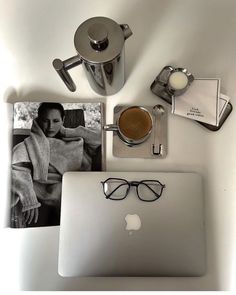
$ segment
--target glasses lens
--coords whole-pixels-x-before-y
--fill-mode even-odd
[[[138,186],[137,191],[138,189],[138,194],[141,199],[145,201],[153,201],[155,200],[161,195],[163,187],[164,186],[159,183],[160,182],[149,180],[145,181],[142,181]]]
[[[103,183],[104,187],[104,192],[107,197],[108,195],[110,199],[117,199],[117,200],[121,199],[125,197],[127,193],[127,191],[129,187],[128,183],[124,180],[120,179],[110,179]]]

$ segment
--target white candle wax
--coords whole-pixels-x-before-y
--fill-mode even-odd
[[[188,82],[188,78],[184,73],[179,71],[180,72],[175,72],[170,75],[169,80],[169,84],[171,87],[172,88],[176,90],[180,90],[185,88],[187,86]]]

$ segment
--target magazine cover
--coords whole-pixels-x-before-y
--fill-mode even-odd
[[[103,153],[102,134],[101,129],[103,117],[103,103],[64,103],[44,102],[40,103],[32,102],[19,102],[14,104],[13,127],[12,173],[11,198],[11,227],[16,228],[35,227],[60,225],[60,219],[62,176],[66,171],[101,171],[103,168]]]

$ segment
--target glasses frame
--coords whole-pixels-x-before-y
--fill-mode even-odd
[[[106,199],[114,200],[115,201],[119,201],[125,199],[129,193],[130,190],[132,186],[136,187],[136,191],[138,198],[142,201],[147,202],[151,202],[155,201],[161,197],[164,187],[165,189],[165,184],[162,184],[160,181],[156,180],[150,180],[132,181],[128,181],[125,179],[120,178],[116,178],[110,177],[112,178],[108,178],[104,181],[101,181],[101,183],[103,187],[103,192],[106,197]],[[151,200],[145,200],[141,198],[138,191],[138,187],[140,184],[144,184],[145,185],[153,192],[156,197],[155,199]],[[105,183],[110,180],[119,180],[123,182],[123,183],[117,186],[111,193],[107,194],[105,191]],[[127,188],[125,196],[121,198],[117,199],[118,198],[113,198],[111,197],[114,192],[123,185],[127,185]],[[158,194],[149,186],[144,182],[148,182],[149,181],[154,182],[160,185],[161,187],[161,189],[160,194]]]

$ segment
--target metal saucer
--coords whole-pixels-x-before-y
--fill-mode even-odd
[[[123,142],[116,132],[113,132],[113,155],[117,157],[130,158],[152,158],[161,159],[167,157],[167,111],[163,105],[164,112],[159,122],[160,126],[157,129],[153,127],[152,131],[148,139],[144,142],[140,144],[132,145]],[[113,115],[113,122],[115,123],[121,112],[130,105],[118,105],[114,107]],[[159,142],[161,145],[161,153],[154,153],[153,145],[156,138],[158,138]],[[155,122],[155,117],[153,111],[154,106],[142,106],[147,109],[152,117],[154,124]]]

